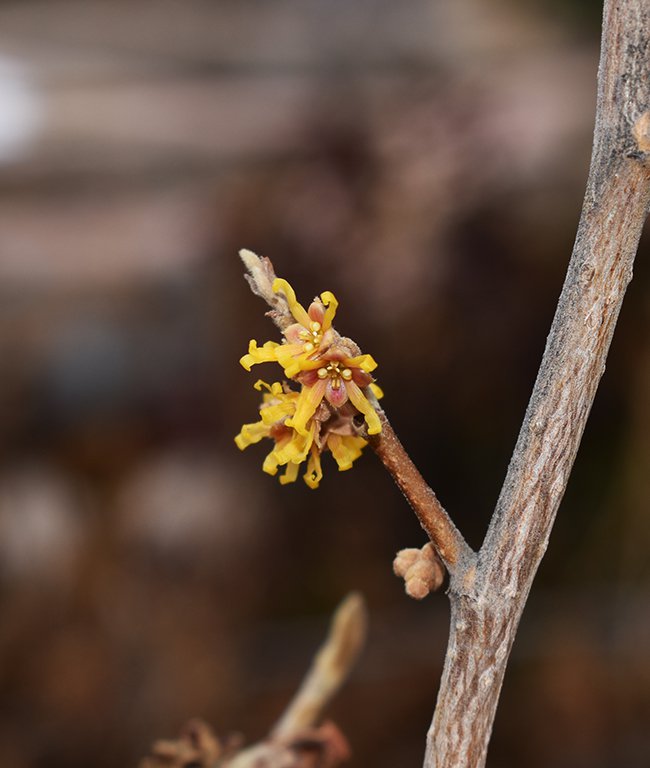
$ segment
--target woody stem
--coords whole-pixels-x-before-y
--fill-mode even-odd
[[[382,429],[379,434],[368,438],[371,446],[409,503],[452,577],[465,572],[476,561],[476,555],[454,524],[434,492],[426,482],[402,445],[394,431],[384,411],[377,407]]]

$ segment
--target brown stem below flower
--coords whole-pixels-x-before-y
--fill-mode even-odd
[[[381,434],[368,437],[369,443],[392,477],[412,508],[451,575],[456,575],[460,563],[466,567],[475,561],[476,554],[469,546],[443,507],[433,491],[426,482],[402,445],[389,422],[383,409],[376,407],[382,426]]]

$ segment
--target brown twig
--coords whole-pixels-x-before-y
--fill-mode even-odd
[[[273,738],[284,740],[294,738],[317,723],[324,709],[346,680],[358,657],[364,643],[367,632],[367,618],[365,606],[361,594],[351,593],[339,606],[332,620],[328,636],[316,655],[311,668],[306,675],[299,689],[271,733]]]
[[[463,573],[473,566],[476,556],[452,521],[434,493],[422,476],[399,440],[382,409],[377,408],[382,426],[381,434],[369,438],[372,447],[406,498],[447,568],[451,576],[458,574],[459,570]]]
[[[337,727],[331,722],[320,723],[323,712],[349,675],[358,657],[365,640],[367,628],[367,616],[364,601],[359,593],[350,593],[338,607],[332,619],[328,636],[316,655],[314,661],[301,686],[284,713],[267,738],[256,744],[241,749],[241,737],[232,737],[223,744],[215,735],[210,726],[199,720],[192,720],[183,729],[177,740],[159,740],[152,747],[151,754],[140,762],[140,768],[335,768],[348,760],[350,753],[347,741]]]
[[[466,542],[435,495],[413,463],[394,432],[385,414],[376,401],[373,401],[382,423],[382,433],[369,439],[361,427],[360,433],[369,440],[374,450],[405,496],[432,542],[452,577],[473,567],[476,555]],[[265,300],[271,308],[269,315],[279,328],[283,329],[293,322],[286,301],[281,293],[274,293],[272,286],[276,276],[271,261],[245,249],[240,251],[240,256],[249,273],[246,277],[253,292]]]
[[[313,767],[332,768],[347,759],[347,744],[336,727],[329,723],[317,729],[317,724],[325,708],[347,678],[357,659],[366,637],[367,617],[363,598],[357,593],[351,593],[338,607],[332,620],[328,636],[316,655],[313,663],[298,691],[266,740],[239,753],[230,761],[224,764],[223,768],[308,768]],[[319,743],[324,751],[330,750],[331,755],[316,763],[310,762],[310,755]]]

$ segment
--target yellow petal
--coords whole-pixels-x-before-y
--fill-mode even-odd
[[[323,359],[310,359],[307,355],[298,361],[301,371],[306,371],[315,370],[323,366]]]
[[[380,434],[381,430],[381,423],[378,414],[357,385],[352,380],[345,383],[349,398],[353,405],[364,415],[368,428],[368,435]]]
[[[293,463],[289,463],[284,474],[280,476],[279,480],[282,485],[293,482],[297,479],[299,468],[299,464]]]
[[[374,382],[369,385],[370,389],[374,395],[378,400],[383,398],[384,394],[383,390]]]
[[[307,467],[307,471],[304,475],[303,478],[305,482],[310,488],[314,489],[318,488],[320,481],[322,478],[322,471],[320,457],[318,450],[314,448],[311,452]]]
[[[260,415],[263,423],[269,426],[280,422],[287,417],[293,414],[295,410],[295,402],[291,400],[281,402],[270,405],[264,405],[260,410]]]
[[[252,386],[258,391],[262,391],[264,388],[269,394],[276,395],[280,395],[285,394],[281,382],[275,382],[270,385],[266,382],[260,379]]]
[[[269,427],[260,421],[255,423],[247,424],[243,425],[239,434],[235,436],[234,440],[239,449],[243,450],[250,445],[258,442],[269,435]]]
[[[283,368],[285,373],[289,378],[293,378],[302,370],[309,370],[307,366],[311,361],[308,360],[309,355],[314,351],[305,352],[304,348],[304,344],[284,344],[279,346],[277,353],[277,361]]]
[[[326,380],[319,380],[312,386],[303,385],[296,404],[296,412],[294,416],[286,421],[286,426],[292,427],[301,434],[308,435],[307,424],[315,412],[322,400],[326,389]]]
[[[327,308],[324,317],[322,327],[323,332],[327,331],[331,326],[338,307],[338,302],[333,293],[326,291],[321,294],[321,301]]]
[[[354,367],[361,368],[364,372],[370,373],[377,368],[377,364],[372,356],[368,354],[364,354],[353,358],[346,358],[344,361],[345,365],[349,367]]]
[[[270,341],[265,343],[261,348],[257,346],[256,340],[251,340],[249,344],[249,352],[240,359],[240,363],[246,370],[251,371],[252,365],[267,362],[273,362],[277,360],[275,349],[280,346],[278,343]]]
[[[300,464],[305,460],[312,445],[315,426],[312,424],[307,436],[295,432],[289,441],[284,444],[282,448],[276,448],[275,455],[280,465],[288,463],[293,463]]]
[[[285,375],[289,378],[295,378],[300,372],[305,371],[315,370],[323,366],[323,360],[310,360],[306,352],[304,355],[292,359],[284,368]]]
[[[362,449],[367,443],[363,438],[352,436],[342,436],[334,434],[330,434],[327,441],[327,445],[338,465],[340,471],[344,471],[350,469],[357,458],[361,455]]]
[[[278,469],[279,463],[276,458],[275,451],[273,451],[267,455],[263,463],[262,469],[266,473],[271,475],[275,475]]]
[[[295,357],[301,354],[305,354],[304,343],[285,343],[278,346],[276,353],[277,360],[282,366],[289,362]]]
[[[274,292],[281,292],[285,295],[290,310],[294,318],[307,329],[310,325],[310,319],[308,313],[304,308],[297,300],[294,290],[286,280],[277,277],[272,286]]]

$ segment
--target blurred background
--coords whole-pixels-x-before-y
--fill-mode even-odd
[[[269,257],[305,301],[327,288],[341,300],[337,326],[377,359],[388,414],[407,448],[474,547],[480,544],[499,491],[538,365],[575,234],[590,153],[600,21],[600,3],[487,0],[129,0],[27,0],[0,3],[0,687],[0,764],[5,768],[104,768],[135,765],[155,738],[172,737],[190,716],[202,716],[222,735],[236,730],[258,740],[280,714],[323,636],[334,605],[352,588],[364,592],[370,609],[370,636],[364,657],[329,713],[353,744],[352,766],[420,766],[446,644],[449,604],[442,593],[415,604],[390,571],[395,550],[425,543],[416,520],[373,455],[364,455],[352,472],[338,474],[328,462],[320,490],[280,485],[261,471],[265,445],[238,452],[232,439],[242,423],[257,419],[255,379],[237,365],[250,339],[278,338],[261,302],[248,291],[236,253],[243,246]],[[492,768],[613,768],[646,766],[650,749],[650,396],[650,251],[644,242],[581,452],[513,652],[488,762]]]

